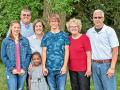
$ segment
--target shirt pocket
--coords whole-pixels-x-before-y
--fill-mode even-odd
[[[13,59],[14,57],[15,49],[15,45],[13,43],[9,43],[7,46],[6,52],[7,50],[7,55],[9,59]]]
[[[21,57],[25,59],[26,57],[28,45],[27,43],[23,42],[24,43],[20,43],[20,51]]]

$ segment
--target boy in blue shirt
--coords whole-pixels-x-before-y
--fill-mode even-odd
[[[60,18],[58,14],[52,14],[49,18],[49,22],[50,28],[51,30],[47,33],[44,36],[41,43],[42,49],[42,67],[43,73],[46,77],[47,75],[48,82],[50,89],[51,90],[63,90],[65,89],[66,77],[67,66],[69,54],[69,38],[67,34],[65,32],[61,31],[60,30]]]

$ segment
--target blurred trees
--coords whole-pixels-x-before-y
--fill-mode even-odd
[[[64,30],[65,24],[65,22],[69,20],[70,18],[74,17],[78,18],[82,20],[82,26],[83,24],[82,31],[82,32],[86,32],[88,28],[92,27],[92,14],[95,9],[102,9],[105,13],[105,23],[110,26],[114,28],[119,36],[120,38],[120,0],[0,0],[0,37],[5,37],[5,35],[8,29],[9,23],[11,20],[15,20],[15,19],[19,20],[19,17],[21,9],[25,7],[29,7],[32,11],[32,21],[36,18],[43,18],[44,21],[47,22],[47,18],[50,13],[56,12],[60,14],[62,22],[61,25]]]
[[[0,37],[3,37],[1,38],[5,37],[6,33],[8,30],[10,21],[13,20],[19,20],[20,12],[24,7],[30,7],[30,9],[31,9],[33,13],[32,14],[33,18],[31,19],[33,20],[38,17],[41,17],[42,16],[43,8],[43,0],[0,0]]]

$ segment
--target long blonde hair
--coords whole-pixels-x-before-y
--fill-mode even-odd
[[[20,22],[16,20],[12,20],[14,21],[11,21],[9,29],[10,33],[10,38],[14,40],[14,38],[12,33],[12,29],[11,28],[13,25],[14,24],[16,23],[20,25],[21,28]],[[20,33],[19,36],[20,38]]]

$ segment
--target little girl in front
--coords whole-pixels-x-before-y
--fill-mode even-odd
[[[32,90],[49,90],[48,87],[45,77],[43,76],[41,62],[42,62],[40,53],[38,52],[34,52],[31,57],[32,61],[32,68],[29,72],[29,89]]]

